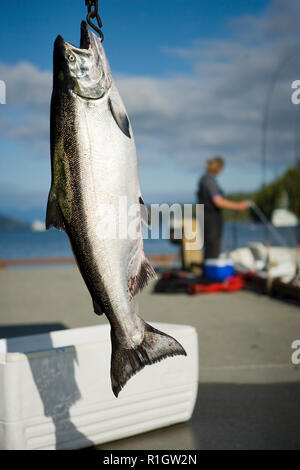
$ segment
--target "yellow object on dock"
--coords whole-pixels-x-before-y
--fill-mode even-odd
[[[183,222],[183,234],[181,247],[182,259],[182,268],[187,271],[190,271],[198,275],[202,275],[203,251],[201,245],[202,236],[199,223],[196,218],[188,219],[190,218],[185,218]],[[199,244],[199,248],[195,247]]]

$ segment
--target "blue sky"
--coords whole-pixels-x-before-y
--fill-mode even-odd
[[[151,201],[194,200],[197,183],[207,158],[220,152],[228,162],[220,181],[226,192],[256,189],[261,183],[260,157],[262,112],[269,81],[281,58],[299,42],[297,30],[296,14],[300,12],[295,0],[127,0],[103,0],[99,2],[105,37],[104,46],[134,129],[140,161],[140,178],[145,199]],[[49,136],[48,129],[53,43],[57,34],[78,45],[80,25],[86,14],[85,0],[16,0],[11,4],[1,1],[0,56],[0,79],[5,80],[7,88],[7,105],[0,105],[0,211],[18,215],[24,218],[43,214],[50,180]],[[300,77],[299,61],[293,59],[279,77],[270,109],[270,122],[268,155],[269,161],[268,178],[272,178],[293,162],[295,111],[289,99],[291,81]]]
[[[175,58],[166,59],[162,51],[162,47],[187,47],[194,39],[230,37],[228,24],[233,18],[248,14],[256,14],[262,11],[269,2],[265,0],[118,0],[99,0],[99,10],[104,24],[105,40],[105,47],[113,68],[118,71],[134,74],[166,75],[179,70],[186,71],[186,65]],[[14,0],[12,8],[11,2],[1,2],[1,13],[2,21],[0,34],[1,60],[8,64],[14,64],[21,60],[28,60],[43,70],[50,70],[52,66],[52,52],[53,42],[57,34],[61,34],[72,43],[78,44],[80,21],[86,17],[86,9],[84,0]],[[10,38],[10,46],[6,47],[8,38]]]

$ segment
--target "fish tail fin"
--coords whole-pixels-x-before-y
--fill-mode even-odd
[[[112,330],[112,346],[111,369],[111,374],[112,390],[116,397],[130,378],[146,366],[160,361],[165,358],[180,355],[186,356],[186,352],[179,342],[172,337],[158,330],[144,322],[145,328],[144,338],[140,345],[135,348],[127,349],[119,344]]]

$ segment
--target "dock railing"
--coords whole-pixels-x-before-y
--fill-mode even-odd
[[[9,267],[15,266],[28,266],[51,265],[72,264],[76,264],[75,257],[51,257],[49,258],[34,258],[12,259],[0,259],[0,270],[3,270]],[[180,258],[179,254],[147,254],[148,259],[153,262],[154,265],[159,266],[171,266],[174,261]]]

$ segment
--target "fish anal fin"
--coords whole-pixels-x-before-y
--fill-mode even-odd
[[[53,226],[59,230],[65,230],[65,226],[63,216],[55,195],[54,196],[52,191],[51,190],[48,199],[46,215],[46,229],[48,229]]]
[[[176,339],[156,329],[144,322],[145,329],[144,336],[142,343],[135,348],[127,349],[123,347],[118,341],[117,336],[112,328],[111,332],[112,346],[111,369],[111,380],[113,393],[117,397],[121,390],[130,378],[147,365],[153,364],[160,361],[165,358],[180,355],[186,356],[186,351]]]
[[[148,259],[144,256],[143,257],[138,274],[134,276],[131,276],[128,282],[128,284],[129,290],[132,296],[134,296],[146,286],[149,282],[151,280],[157,279],[157,276],[155,272]]]
[[[129,121],[125,111],[114,101],[110,98],[109,97],[108,102],[109,108],[114,119],[121,131],[129,138],[131,138]]]

